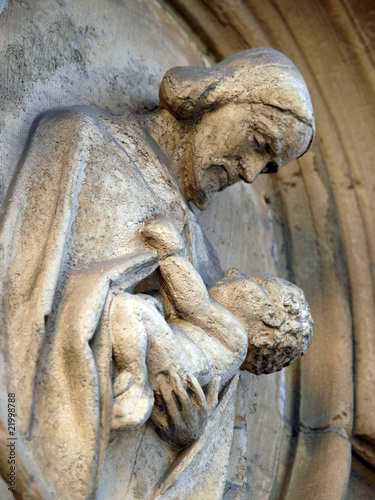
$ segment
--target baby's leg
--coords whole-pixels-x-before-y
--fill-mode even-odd
[[[109,326],[112,338],[113,352],[115,363],[115,376],[113,388],[114,402],[111,427],[112,430],[123,429],[134,429],[142,425],[150,417],[154,401],[153,393],[149,383],[146,364],[147,344],[147,333],[139,313],[138,303],[130,293],[120,293],[113,298],[109,314]]]
[[[152,410],[154,400],[152,389],[158,391],[157,376],[161,373],[175,373],[181,380],[185,380],[187,372],[195,376],[195,368],[192,361],[161,313],[156,300],[148,295],[122,293],[115,296],[111,305],[109,322],[113,345],[113,354],[115,362],[116,374],[114,382],[114,404],[112,422],[112,429],[128,429],[140,427],[149,417]]]

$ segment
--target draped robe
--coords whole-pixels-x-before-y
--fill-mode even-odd
[[[18,445],[25,457],[21,464],[29,478],[39,478],[39,491],[34,498],[48,498],[47,489],[58,498],[93,498],[96,494],[108,441],[112,403],[111,370],[112,346],[106,323],[108,304],[115,290],[130,290],[157,269],[157,255],[144,247],[138,233],[143,222],[158,214],[171,217],[184,236],[191,261],[208,286],[217,279],[217,271],[200,228],[166,165],[162,153],[130,114],[117,118],[90,108],[72,108],[44,114],[35,121],[2,211],[0,248],[2,309],[1,320],[1,352],[3,357],[2,390],[16,393]],[[165,494],[168,488],[176,488],[179,499],[185,488],[176,486],[184,469],[200,455],[210,440],[213,447],[218,445],[210,438],[223,418],[232,422],[234,415],[236,377],[222,398],[222,404],[206,429],[205,436],[181,457],[160,440],[155,446],[164,449],[157,481],[149,483],[145,496]],[[127,499],[140,493],[134,485],[130,488],[136,454],[131,448],[146,433],[156,444],[159,439],[147,425],[143,429],[113,438],[111,454],[104,467],[106,474],[100,486],[101,495],[125,498],[125,485],[119,480],[120,488],[116,493],[110,483],[115,465],[121,455],[134,454],[118,473],[127,478]],[[222,443],[222,477],[231,444],[231,432]],[[27,460],[31,454],[33,467]]]

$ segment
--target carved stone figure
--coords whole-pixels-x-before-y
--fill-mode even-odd
[[[34,491],[34,498],[95,498],[191,498],[198,490],[201,498],[221,498],[231,442],[239,367],[261,374],[280,369],[305,351],[311,339],[311,317],[301,290],[277,278],[263,277],[248,279],[233,269],[223,279],[188,203],[205,208],[212,194],[240,180],[252,183],[259,173],[273,173],[308,150],[314,136],[314,122],[310,98],[301,74],[285,56],[269,48],[243,51],[212,68],[175,68],[166,73],[160,88],[160,107],[157,112],[136,116],[129,113],[118,116],[92,108],[75,108],[48,112],[36,119],[2,211],[1,251],[3,391],[18,393],[19,453],[23,473],[18,491]],[[146,423],[149,417],[158,434]],[[179,454],[176,450],[191,445]]]
[[[218,393],[240,368],[259,374],[273,372],[281,369],[305,352],[312,339],[312,319],[302,291],[297,287],[281,279],[268,277],[250,279],[233,269],[208,292],[200,276],[185,256],[179,255],[185,250],[183,241],[176,227],[168,220],[156,219],[147,223],[141,232],[143,239],[158,251],[162,293],[173,308],[168,324],[164,319],[163,296],[155,289],[161,300],[149,295],[124,293],[116,295],[112,302],[110,318],[114,357],[119,371],[114,382],[114,408],[112,418],[112,429],[137,427],[143,424],[153,411],[151,419],[160,436],[177,449],[183,448],[195,441],[203,431],[207,416],[206,409],[217,403]],[[207,387],[207,404],[202,389]],[[155,406],[152,394],[157,398]]]

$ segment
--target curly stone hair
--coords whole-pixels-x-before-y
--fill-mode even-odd
[[[303,292],[299,287],[278,277],[264,276],[248,278],[235,269],[231,269],[225,277],[210,289],[210,295],[233,313],[246,329],[249,341],[247,355],[241,368],[258,375],[276,372],[289,365],[297,358],[304,354],[311,343],[313,332],[313,322],[308,305]]]

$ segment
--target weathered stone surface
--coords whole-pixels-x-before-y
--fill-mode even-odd
[[[187,203],[205,208],[213,194],[243,179],[251,184],[260,173],[272,173],[308,150],[314,135],[314,120],[308,91],[298,70],[286,57],[270,48],[244,52],[213,69],[210,77],[196,78],[198,71],[195,67],[168,72],[161,87],[161,105],[158,111],[150,110],[137,114],[134,108],[109,113],[93,107],[78,106],[48,111],[36,118],[2,207],[2,313],[4,386],[14,399],[22,390],[23,400],[17,403],[17,447],[31,458],[21,458],[21,469],[35,470],[35,491],[40,490],[40,497],[91,498],[100,493],[114,498],[119,493],[105,477],[122,466],[121,475],[129,476],[126,497],[189,498],[197,493],[214,498],[229,494],[228,485],[238,483],[238,492],[245,493],[246,429],[243,403],[237,389],[240,368],[259,373],[279,370],[304,352],[312,338],[311,317],[301,290],[277,278],[250,278],[233,271],[212,287],[221,272]],[[121,434],[144,428],[134,457],[119,461]],[[154,443],[156,456],[149,483],[138,481],[148,470],[148,443]],[[168,85],[178,72],[183,105],[173,109],[173,102],[179,98],[175,85]],[[142,453],[147,461],[136,476],[131,461],[142,464]],[[19,488],[27,490],[30,482],[21,476]],[[233,434],[237,419],[242,421],[241,432]],[[188,118],[186,103],[193,104],[194,113]],[[305,342],[305,321],[309,325]]]
[[[349,485],[346,497],[349,500],[372,498],[374,496],[375,486],[375,480],[374,476],[371,471],[369,471],[365,464],[364,464],[353,456],[352,464],[352,468],[350,478]]]
[[[37,0],[18,2],[2,2],[0,7],[1,89],[1,113],[0,124],[3,138],[1,146],[1,200],[3,200],[26,140],[31,123],[37,115],[49,109],[66,106],[94,104],[100,108],[108,108],[114,111],[129,108],[141,111],[145,108],[151,109],[158,104],[158,89],[164,73],[170,68],[177,65],[203,65],[203,57],[184,32],[160,4],[154,1],[129,0],[116,2],[95,0],[86,5],[72,0]]]
[[[320,433],[336,433],[344,440],[350,437],[352,427],[351,334],[354,317],[356,373],[356,398],[355,445],[358,453],[372,464],[373,458],[371,439],[373,422],[372,399],[368,386],[374,364],[371,330],[372,286],[369,261],[373,254],[372,195],[374,184],[370,169],[373,153],[370,146],[373,116],[371,87],[373,40],[370,2],[337,4],[305,2],[297,6],[295,1],[258,2],[175,0],[175,4],[219,59],[249,47],[273,45],[290,56],[302,71],[311,89],[318,122],[318,145],[294,167],[280,174],[264,188],[260,180],[253,186],[237,185],[214,197],[206,212],[197,212],[198,220],[218,253],[223,270],[235,266],[248,275],[277,274],[293,280],[305,290],[314,315],[316,336],[307,356],[286,370],[286,395],[282,373],[256,379],[253,375],[243,376],[246,388],[247,452],[248,476],[246,498],[266,498],[289,493],[290,497],[331,494],[331,479],[335,477],[337,498],[341,496],[347,485],[350,455],[347,446],[330,437],[322,444],[311,446],[295,435],[310,433],[309,440],[321,441]],[[117,2],[91,3],[91,7],[65,2],[39,2],[40,9],[31,1],[1,6],[3,74],[6,81],[4,96],[9,104],[5,109],[1,161],[1,193],[4,197],[32,120],[40,112],[52,107],[86,103],[112,108],[152,108],[157,102],[157,87],[165,70],[174,65],[200,64],[203,58],[157,3]],[[108,449],[119,448],[104,463],[105,479],[99,490],[103,498],[116,489],[118,498],[129,488],[129,475],[120,473],[136,460],[131,456],[127,466],[121,465],[120,439],[113,441]],[[160,453],[167,464],[175,459],[155,444],[155,455],[138,455],[137,462],[151,469]],[[349,498],[369,496],[372,487],[362,489],[364,473],[357,471]],[[243,486],[234,469],[230,473],[234,486],[226,487],[228,498],[243,498]],[[157,484],[145,486],[139,465],[138,481],[131,485],[138,496],[153,491]],[[237,441],[233,438],[232,451],[243,449],[243,424]],[[304,482],[311,470],[317,482],[310,490]],[[147,427],[148,443],[160,439]],[[27,464],[24,477],[35,477],[35,473]],[[343,450],[341,455],[331,453],[337,447]],[[90,151],[99,161],[105,157]],[[321,465],[326,463],[330,478]],[[338,466],[331,470],[329,460]],[[43,493],[37,492],[35,498],[43,498]],[[100,19],[93,13],[104,12]],[[349,301],[348,279],[352,296]]]
[[[317,139],[311,151],[287,172],[281,172],[267,188],[267,196],[271,202],[279,259],[279,272],[302,287],[312,308],[315,338],[310,351],[300,364],[300,369],[294,366],[287,373],[295,372],[290,378],[287,394],[294,395],[294,404],[287,403],[294,424],[292,433],[298,432],[298,422],[301,418],[305,425],[319,429],[338,426],[350,437],[353,423],[353,402],[352,379],[355,372],[355,397],[354,446],[364,459],[373,465],[373,440],[364,437],[373,436],[374,392],[370,389],[374,384],[374,339],[371,326],[374,315],[373,273],[374,253],[374,189],[372,133],[374,125],[373,86],[373,56],[375,46],[372,5],[371,1],[355,2],[296,2],[292,0],[259,3],[251,0],[202,2],[198,1],[172,0],[173,4],[201,37],[210,51],[220,60],[239,50],[259,46],[273,46],[287,54],[300,68],[311,90],[317,124]],[[288,487],[292,460],[288,464],[284,479],[279,475],[285,492]],[[353,325],[354,329],[355,366],[352,367]],[[349,476],[342,476],[341,481],[344,493]],[[331,485],[321,482],[323,496]],[[342,454],[342,460],[349,460],[348,455]],[[212,230],[218,224],[211,221]],[[298,394],[302,395],[302,406]]]

